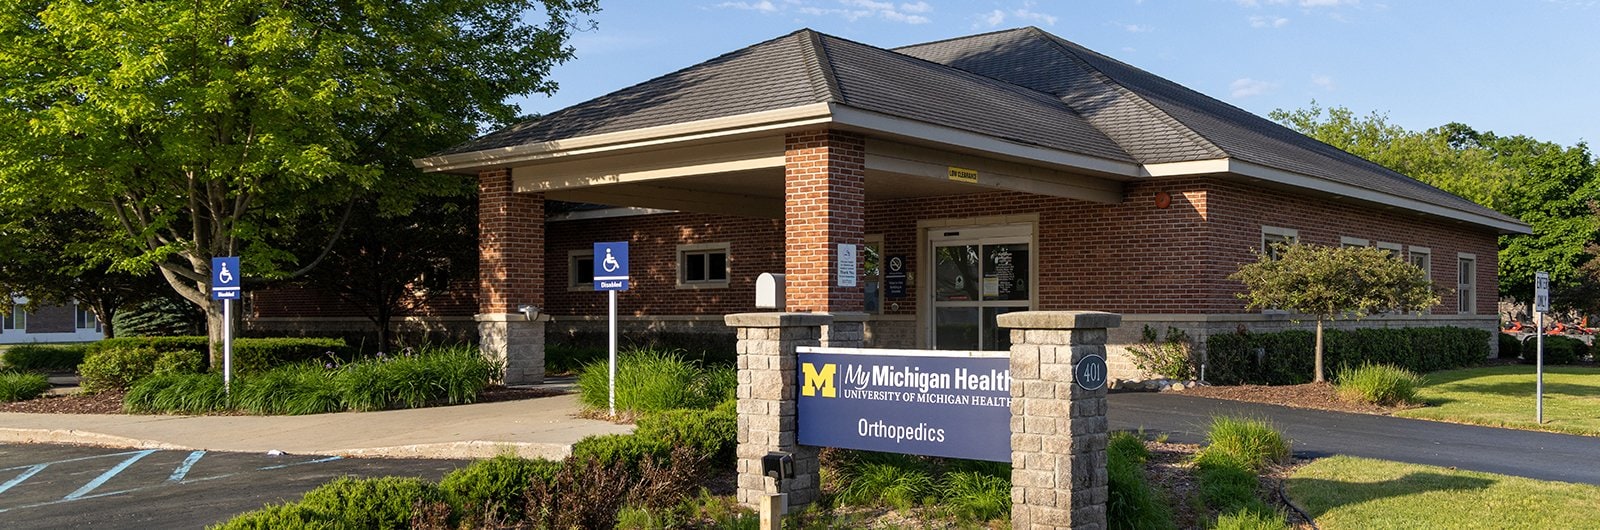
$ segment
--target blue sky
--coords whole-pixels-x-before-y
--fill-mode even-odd
[[[805,27],[883,48],[1031,25],[1263,116],[1275,108],[1298,109],[1315,100],[1322,106],[1344,106],[1362,114],[1377,110],[1405,128],[1424,129],[1456,121],[1501,134],[1522,134],[1567,145],[1600,137],[1600,0],[1111,0],[1039,1],[1007,0],[947,1],[800,0],[601,1],[603,11],[594,17],[599,29],[574,35],[577,58],[552,72],[562,89],[554,96],[519,99],[525,112],[547,113]]]

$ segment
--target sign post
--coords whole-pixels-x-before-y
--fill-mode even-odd
[[[223,369],[225,394],[231,393],[231,321],[231,301],[240,298],[242,291],[240,284],[240,262],[237,256],[230,257],[216,257],[212,258],[211,293],[212,299],[223,301]]]
[[[1536,423],[1542,424],[1543,364],[1543,315],[1549,311],[1549,277],[1548,272],[1536,272],[1535,281],[1535,288],[1534,307],[1536,322]]]
[[[629,289],[628,242],[617,242],[593,243],[593,266],[594,290],[609,291],[608,392],[608,406],[610,415],[615,417],[615,385],[617,365],[617,292]]]

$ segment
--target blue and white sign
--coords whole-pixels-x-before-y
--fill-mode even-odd
[[[593,271],[594,289],[598,291],[621,291],[628,290],[629,282],[628,241],[614,242],[594,243],[593,251],[594,255],[594,266]]]
[[[1005,462],[1011,461],[1011,405],[1009,359],[1004,352],[950,352],[954,357],[919,351],[897,356],[894,350],[878,350],[802,347],[798,349],[800,388],[797,405],[798,437],[799,444],[899,453]]]
[[[224,300],[239,299],[241,295],[240,276],[240,262],[238,257],[216,257],[212,258],[211,277],[211,295],[213,300]]]

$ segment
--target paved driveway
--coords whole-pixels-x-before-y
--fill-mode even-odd
[[[1296,455],[1314,457],[1340,454],[1448,467],[1549,480],[1600,485],[1600,437],[1592,437],[1492,428],[1370,415],[1318,411],[1194,397],[1170,393],[1119,393],[1109,396],[1109,420],[1111,429],[1168,433],[1174,442],[1202,443],[1206,426],[1213,415],[1227,414],[1270,419],[1292,440]]]

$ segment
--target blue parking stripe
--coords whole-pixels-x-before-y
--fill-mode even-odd
[[[0,494],[23,482],[48,466],[50,464],[36,464],[12,479],[0,485]]]
[[[139,460],[157,451],[155,450],[144,450],[134,454],[109,470],[103,473],[80,488],[64,497],[63,500],[75,500],[91,492]]]
[[[184,479],[194,464],[199,461],[206,451],[198,450],[190,453],[188,457],[178,466],[168,478],[168,482],[178,482]]]
[[[73,462],[106,458],[117,456],[132,455],[141,451],[126,451],[124,452],[96,455],[58,460],[36,464],[30,464],[5,468],[0,468],[0,471],[7,471],[19,469],[29,468],[35,465],[48,465]]]
[[[339,456],[335,456],[324,458],[301,462],[262,467],[258,468],[258,470],[272,470],[307,464],[323,463],[343,459]]]

